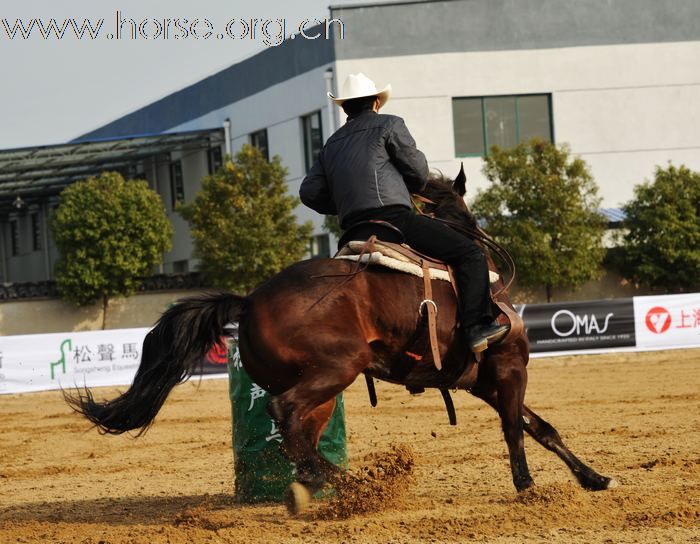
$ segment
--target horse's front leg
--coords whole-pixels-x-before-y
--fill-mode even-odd
[[[523,403],[527,380],[527,374],[525,366],[521,358],[497,361],[490,360],[493,364],[489,372],[479,380],[472,390],[472,394],[484,400],[497,410],[501,419],[504,436],[508,448],[513,481],[516,488],[519,492],[531,487],[533,483],[526,460],[524,445],[523,412]]]
[[[618,483],[613,479],[599,474],[575,456],[564,443],[555,428],[526,406],[523,406],[523,416],[525,430],[539,443],[547,449],[557,454],[566,464],[582,486],[590,490],[602,490],[617,487]]]

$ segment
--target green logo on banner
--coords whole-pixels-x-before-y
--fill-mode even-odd
[[[61,356],[59,360],[50,363],[51,379],[54,380],[55,378],[55,368],[60,366],[62,375],[66,373],[66,353],[64,352],[64,348],[67,344],[67,349],[70,354],[72,347],[72,343],[71,339],[66,339],[61,343],[60,348]]]

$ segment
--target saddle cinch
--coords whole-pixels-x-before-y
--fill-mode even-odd
[[[442,366],[437,335],[437,305],[432,299],[432,280],[451,282],[456,297],[458,294],[455,281],[450,267],[445,263],[421,254],[414,250],[404,243],[404,237],[400,230],[386,221],[371,220],[358,223],[349,228],[341,238],[338,244],[339,249],[334,258],[356,261],[361,265],[377,265],[424,278],[424,298],[418,309],[420,314],[424,316],[424,308],[427,309],[427,320],[431,353],[436,369],[441,370]],[[501,311],[500,321],[511,324],[511,330],[503,341],[522,330],[522,318],[496,296],[492,287],[491,293],[494,303]],[[441,389],[450,417],[450,422],[454,425],[454,410],[450,409],[451,401],[448,390]],[[376,406],[376,395],[370,378],[366,375],[372,404]],[[501,278],[497,272],[490,270],[489,275],[492,286]],[[481,358],[476,354],[477,361]]]

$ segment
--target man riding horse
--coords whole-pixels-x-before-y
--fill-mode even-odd
[[[165,312],[144,340],[138,369],[129,389],[114,399],[97,401],[89,389],[64,394],[71,406],[106,433],[145,432],[153,422],[171,390],[194,373],[207,353],[226,335],[229,323],[238,322],[240,361],[251,379],[270,395],[268,410],[282,439],[283,454],[295,465],[296,475],[285,496],[290,513],[302,513],[312,495],[336,477],[339,469],[318,452],[319,440],[334,410],[336,397],[364,373],[368,381],[378,379],[406,386],[411,391],[437,387],[449,400],[449,389],[464,389],[499,411],[515,489],[522,491],[533,485],[525,454],[523,431],[563,459],[583,488],[601,490],[616,486],[616,481],[595,472],[568,449],[555,429],[524,404],[529,354],[527,335],[516,318],[511,329],[493,325],[485,255],[477,244],[454,230],[471,231],[476,223],[464,201],[464,179],[427,178],[428,166],[400,118],[376,113],[388,97],[389,88],[380,91],[361,74],[349,78],[341,98],[332,97],[345,108],[350,120],[328,140],[301,189],[302,200],[320,212],[340,215],[343,228],[368,219],[386,220],[403,231],[406,241],[417,250],[453,264],[459,284],[460,310],[448,282],[436,282],[430,295],[417,277],[370,266],[360,275],[358,265],[343,259],[308,259],[296,263],[270,278],[246,296],[222,291],[198,295],[180,301]],[[437,300],[443,310],[434,325],[435,349],[448,364],[419,364],[421,352],[406,350],[426,341],[423,328],[416,328],[415,310],[421,308],[421,298]],[[480,357],[465,357],[465,342],[455,336],[455,317],[459,310],[470,347],[478,353],[505,334],[505,338]],[[412,213],[409,191],[423,192],[434,219]],[[493,303],[503,312],[513,311],[500,278]],[[340,276],[352,277],[352,281],[335,281]]]
[[[453,267],[460,300],[460,326],[472,351],[477,353],[503,338],[509,329],[509,325],[498,325],[494,320],[489,287],[489,275],[486,258],[481,248],[471,239],[430,217],[412,212],[410,193],[420,194],[427,184],[428,166],[425,156],[418,148],[401,117],[377,113],[390,97],[391,85],[378,92],[374,82],[361,73],[349,75],[344,83],[342,96],[327,95],[347,114],[347,122],[329,138],[300,187],[300,196],[303,203],[319,213],[339,216],[341,228],[346,229],[362,221],[376,220],[388,222],[402,232],[406,243],[415,250],[427,256],[444,261]]]

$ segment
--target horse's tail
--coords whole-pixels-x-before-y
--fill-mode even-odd
[[[139,436],[148,429],[174,386],[188,379],[212,347],[220,341],[225,332],[225,327],[228,323],[239,320],[244,308],[245,297],[227,293],[215,293],[183,299],[165,312],[144,340],[140,364],[132,384],[126,392],[112,400],[97,402],[89,390],[79,390],[75,396],[64,391],[64,396],[73,409],[87,418],[98,427],[102,433],[118,434],[137,429]]]

